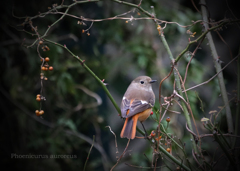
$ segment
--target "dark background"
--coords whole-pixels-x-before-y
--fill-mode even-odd
[[[42,108],[45,112],[42,119],[35,116],[35,110],[40,109],[40,104],[35,99],[40,92],[40,67],[41,63],[36,50],[36,45],[26,49],[25,45],[30,45],[37,38],[18,30],[24,29],[31,32],[31,27],[19,25],[25,20],[17,18],[12,15],[21,17],[34,16],[40,12],[44,12],[55,3],[60,5],[61,1],[18,1],[10,0],[1,2],[0,9],[1,13],[0,52],[0,111],[1,115],[0,126],[1,160],[5,168],[21,170],[82,170],[92,143],[93,135],[96,135],[95,145],[91,152],[86,170],[109,170],[116,162],[116,155],[115,140],[113,135],[106,126],[110,126],[117,136],[119,157],[126,146],[127,140],[119,137],[123,122],[119,116],[103,90],[93,77],[65,50],[52,44],[45,43],[51,50],[46,52],[40,51],[41,55],[50,58],[50,63],[55,70],[46,72],[48,79],[43,85],[43,94],[47,100],[42,103]],[[159,106],[157,93],[160,80],[166,76],[170,70],[170,60],[161,42],[153,22],[149,20],[130,21],[127,23],[123,20],[110,20],[99,22],[95,22],[89,31],[90,37],[81,30],[90,27],[91,22],[85,22],[86,26],[76,24],[78,20],[66,16],[62,21],[56,24],[50,31],[47,38],[66,46],[75,54],[84,59],[86,63],[100,79],[104,79],[108,83],[107,87],[120,107],[121,99],[127,87],[134,78],[140,75],[147,75],[159,81],[153,86],[156,97],[156,110]],[[157,18],[168,21],[174,21],[184,25],[190,25],[191,21],[201,20],[201,16],[195,9],[190,1],[169,1],[165,0],[157,1],[142,1],[142,6],[146,11],[153,12],[150,6],[154,6]],[[215,79],[209,83],[188,93],[189,98],[199,129],[201,133],[208,133],[199,120],[203,117],[209,117],[209,111],[220,110],[218,106],[223,106],[217,79]],[[207,80],[216,73],[207,40],[204,41],[190,65],[186,85],[186,89]],[[87,18],[95,19],[113,17],[131,10],[133,8],[109,1],[104,2],[80,4],[72,8],[69,13]],[[222,28],[219,32],[228,45],[224,44],[216,33],[212,33],[217,50],[224,67],[238,53],[240,38],[239,25],[233,24]],[[128,152],[116,168],[116,170],[134,170],[123,163],[141,166],[151,166],[143,153],[151,160],[152,150],[149,144],[144,140],[133,140],[130,144]],[[187,46],[189,35],[185,33],[187,29],[197,33],[195,38],[201,35],[201,23],[189,28],[183,28],[175,24],[168,24],[164,32],[166,38],[175,57]],[[239,18],[238,6],[236,1],[222,1],[206,1],[210,12],[210,17],[216,21],[226,18]],[[183,115],[167,113],[166,117],[171,116],[171,122],[168,131],[186,143],[187,154],[191,155],[191,148],[189,136],[185,128],[185,120]],[[230,100],[235,96],[237,82],[235,61],[228,67],[223,72]],[[33,25],[38,27],[39,33],[43,34],[49,26],[61,16],[59,15],[48,15],[43,18],[33,19]],[[12,154],[23,155],[68,155],[77,156],[76,158],[32,159],[22,159],[11,157]],[[202,148],[206,150],[206,158],[212,159],[216,146],[210,137],[203,140]],[[95,107],[88,107],[88,104],[95,103],[95,99],[80,89],[76,88],[77,84],[83,86],[102,99],[102,105]],[[173,76],[163,83],[162,92],[163,96],[171,96],[173,83]],[[227,132],[226,120],[223,109],[217,120],[221,125],[223,132]],[[183,77],[185,68],[189,58],[186,54],[179,62],[179,70]],[[158,125],[152,119],[147,119],[146,126],[148,133]],[[130,17],[145,17],[144,14],[138,15],[136,11],[125,16]],[[232,101],[231,106],[233,118],[235,118],[236,110],[236,104]],[[204,112],[200,109],[201,103],[196,95],[195,90],[203,102]],[[219,162],[215,169],[220,169],[224,163]],[[195,48],[197,44],[190,47],[191,53]],[[73,1],[64,1],[64,4],[71,4]],[[81,106],[81,110],[74,110],[76,106]],[[171,109],[180,111],[176,105]],[[128,1],[138,5],[139,1]],[[195,1],[199,10],[201,6]],[[223,154],[220,150],[215,154]],[[159,165],[163,164],[160,160]]]

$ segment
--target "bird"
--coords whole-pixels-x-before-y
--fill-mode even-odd
[[[143,123],[150,115],[152,111],[152,109],[155,103],[155,95],[152,89],[152,83],[156,82],[156,80],[152,80],[150,77],[146,76],[139,76],[133,80],[127,89],[122,99],[121,106],[121,114],[123,118],[126,118],[120,135],[121,138],[134,139],[136,135],[136,131],[137,121],[139,120],[142,125],[145,132],[145,138],[147,138],[147,133]]]

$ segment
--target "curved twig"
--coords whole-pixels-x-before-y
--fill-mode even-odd
[[[128,147],[129,143],[131,139],[129,139],[125,149],[122,154],[117,161],[117,163],[112,167],[110,171],[112,171],[117,165],[123,156],[125,154]]]

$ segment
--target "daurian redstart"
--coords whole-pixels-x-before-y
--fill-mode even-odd
[[[155,97],[154,92],[153,92],[151,83],[157,82],[155,81],[157,80],[152,80],[150,77],[146,76],[140,76],[138,77],[132,81],[124,95],[122,100],[121,107],[121,113],[123,118],[126,118],[125,122],[120,135],[122,139],[123,138],[125,137],[129,139],[134,139],[136,134],[136,127],[138,119],[140,121],[145,131],[145,136],[146,138],[147,134],[143,124],[142,123],[144,121],[149,117],[152,111],[152,107],[154,106],[155,102]]]

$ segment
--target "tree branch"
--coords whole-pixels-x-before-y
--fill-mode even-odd
[[[234,132],[232,116],[230,107],[228,103],[228,98],[226,88],[224,82],[224,78],[222,72],[219,72],[222,70],[221,65],[221,63],[219,63],[219,56],[216,50],[215,44],[214,44],[211,33],[209,31],[206,35],[208,39],[211,51],[212,51],[212,55],[214,62],[217,74],[218,73],[218,79],[220,88],[223,101],[226,107],[226,116],[227,120],[228,130],[229,133],[233,133]],[[205,0],[201,0],[200,3],[205,5],[201,5],[202,15],[204,21],[203,25],[204,25],[205,31],[206,33],[209,29],[210,30],[208,22],[208,17],[207,10],[205,6],[206,4]]]

